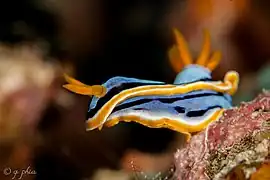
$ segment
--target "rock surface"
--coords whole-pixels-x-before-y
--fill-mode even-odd
[[[270,92],[263,92],[253,101],[246,103],[242,103],[239,107],[231,109],[225,111],[222,117],[218,121],[214,122],[205,130],[193,136],[189,144],[184,148],[175,152],[176,176],[178,180],[204,180],[208,179],[219,180],[242,179],[260,180],[269,179],[270,165],[269,166],[270,157]]]

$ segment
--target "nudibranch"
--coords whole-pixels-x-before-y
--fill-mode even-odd
[[[118,76],[110,79],[102,85],[98,85],[90,86],[82,83],[66,75],[65,78],[69,84],[64,85],[63,87],[75,93],[85,95],[93,96],[90,102],[86,124],[88,130],[98,129],[101,130],[103,126],[110,127],[116,125],[121,121],[130,122],[135,122],[151,128],[168,128],[179,132],[186,135],[189,140],[191,133],[195,133],[201,131],[211,123],[220,117],[225,109],[232,107],[232,95],[238,90],[239,77],[238,73],[234,71],[227,72],[223,81],[214,81],[211,76],[211,71],[215,69],[221,58],[221,52],[215,51],[210,58],[210,35],[208,31],[204,31],[204,41],[200,55],[194,64],[185,39],[178,30],[174,29],[176,43],[169,51],[169,56],[170,62],[177,74],[173,84],[167,84],[163,82],[138,79]]]

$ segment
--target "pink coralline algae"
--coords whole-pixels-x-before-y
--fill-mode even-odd
[[[185,148],[178,150],[175,154],[176,174],[175,174],[178,180],[205,180],[210,179],[217,180],[222,179],[226,180],[231,179],[249,179],[256,172],[259,165],[260,164],[269,162],[270,153],[270,92],[263,92],[254,100],[247,103],[243,103],[238,107],[232,109],[226,110],[221,118],[217,121],[209,125],[207,129],[193,136],[189,144],[187,144]],[[232,176],[238,176],[236,178]]]

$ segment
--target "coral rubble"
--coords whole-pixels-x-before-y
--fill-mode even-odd
[[[246,180],[250,179],[255,180],[261,179],[262,180],[269,178],[270,144],[270,92],[265,91],[254,100],[247,103],[241,103],[241,105],[232,109],[226,110],[223,115],[218,121],[214,122],[205,130],[193,136],[189,144],[187,144],[185,148],[177,151],[175,155],[176,171],[176,175],[179,180],[207,180],[205,179],[222,180],[239,179]]]

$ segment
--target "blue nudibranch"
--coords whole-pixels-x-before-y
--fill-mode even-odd
[[[65,78],[68,83],[63,87],[78,94],[93,96],[90,102],[86,124],[88,130],[92,130],[97,128],[101,130],[104,125],[108,127],[114,126],[121,121],[129,122],[131,121],[136,122],[151,128],[168,128],[187,135],[189,140],[191,133],[201,131],[211,123],[219,118],[224,110],[232,107],[232,103],[231,96],[238,90],[239,77],[238,73],[234,71],[229,71],[225,76],[223,81],[216,81],[212,80],[211,73],[219,63],[221,56],[221,52],[215,51],[210,57],[210,35],[208,31],[204,31],[204,41],[201,53],[194,65],[186,42],[183,36],[178,30],[174,29],[176,44],[169,50],[169,58],[173,68],[178,73],[173,84],[167,84],[162,82],[123,77],[114,77],[101,85],[88,86],[66,75]]]

